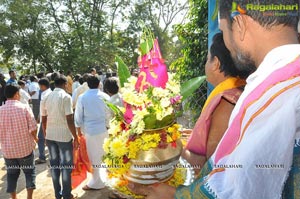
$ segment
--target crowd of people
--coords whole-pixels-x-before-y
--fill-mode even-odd
[[[17,76],[14,70],[9,71],[10,78],[5,82],[4,75],[0,73],[1,85],[0,89],[1,96],[0,119],[0,140],[2,152],[4,157],[7,170],[7,193],[10,193],[13,199],[17,198],[16,192],[17,182],[21,169],[24,173],[26,178],[26,185],[28,198],[32,198],[33,191],[35,188],[35,180],[36,174],[34,165],[46,163],[45,145],[48,147],[49,153],[50,171],[56,198],[70,199],[75,198],[71,193],[72,188],[71,179],[71,175],[73,167],[73,150],[79,147],[78,139],[83,133],[86,139],[87,153],[91,163],[94,166],[92,178],[83,188],[85,190],[98,190],[104,188],[104,184],[101,180],[99,167],[97,167],[101,162],[103,151],[101,144],[108,135],[107,131],[112,112],[108,108],[105,103],[106,101],[122,107],[122,97],[119,92],[119,87],[118,78],[110,74],[106,77],[102,75],[98,75],[93,67],[90,72],[83,75],[77,74],[73,77],[71,72],[67,72],[66,77],[60,72],[54,72],[45,76],[41,74],[37,76],[21,76],[17,81]],[[37,159],[34,159],[34,151],[37,142],[39,152]]]
[[[217,33],[214,37],[208,53],[205,69],[207,79],[215,88],[208,97],[195,127],[184,131],[191,135],[181,155],[191,164],[199,166],[198,176],[191,185],[175,188],[163,183],[148,186],[130,183],[127,187],[137,194],[144,195],[147,199],[198,198],[254,199],[259,198],[273,199],[285,198],[292,199],[300,198],[300,164],[300,54],[299,35],[297,28],[299,17],[286,15],[265,16],[258,10],[249,10],[244,12],[241,8],[233,10],[233,3],[244,1],[219,1],[220,29],[223,33]],[[9,71],[10,79],[4,82],[4,76],[0,73],[0,141],[7,169],[7,191],[15,199],[17,182],[21,168],[25,174],[28,198],[32,198],[35,187],[34,148],[38,141],[39,158],[35,160],[36,164],[46,163],[45,142],[48,148],[51,173],[56,199],[70,199],[75,197],[71,194],[71,175],[73,163],[73,149],[79,146],[78,137],[84,134],[86,139],[88,157],[93,165],[99,165],[103,154],[102,143],[107,134],[108,124],[111,114],[104,102],[108,101],[119,106],[123,106],[117,78],[97,74],[94,68],[87,74],[73,76],[69,71],[66,76],[55,72],[44,77],[22,76],[18,82],[15,71]],[[99,169],[94,167],[92,178],[82,189],[87,190],[98,190],[105,187],[100,178]],[[269,3],[298,4],[298,0],[288,1],[260,1]],[[132,75],[137,75],[137,71],[133,71]],[[254,4],[258,1],[247,1]],[[36,127],[40,121],[40,129]]]

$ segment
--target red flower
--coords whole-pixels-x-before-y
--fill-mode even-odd
[[[176,141],[173,141],[171,144],[172,147],[175,148],[177,147],[177,145]]]
[[[124,130],[126,129],[126,124],[125,123],[121,123],[121,125],[120,125],[123,131]]]
[[[123,157],[123,162],[124,164],[128,163],[130,159],[125,155]]]

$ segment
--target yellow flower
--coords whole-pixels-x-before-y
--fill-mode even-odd
[[[141,137],[144,143],[147,143],[152,141],[152,135],[150,134],[146,134],[146,133],[141,136],[143,137]]]
[[[128,151],[126,146],[126,142],[123,141],[118,138],[115,138],[110,144],[111,154],[116,157],[121,157],[125,155]]]
[[[176,123],[172,126],[177,129],[181,128],[181,125],[180,125]]]
[[[152,148],[156,148],[158,145],[158,143],[152,142],[147,142],[149,143],[144,143],[146,144],[142,145],[142,150],[146,151]]]
[[[111,120],[110,123],[110,127],[108,131],[108,134],[115,136],[122,131],[121,126],[121,122],[120,122],[116,120]]]
[[[137,157],[136,156],[139,150],[140,150],[140,146],[138,142],[137,141],[136,139],[134,142],[130,142],[128,147],[129,151],[128,157],[129,159],[133,159]]]
[[[167,135],[167,142],[169,143],[173,142],[173,140],[171,136],[169,135]]]
[[[167,184],[171,185],[169,186],[178,187],[180,185],[181,185],[185,182],[186,174],[186,169],[176,168],[173,176],[168,182],[167,180]]]

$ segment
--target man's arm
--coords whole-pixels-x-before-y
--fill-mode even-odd
[[[46,137],[47,120],[47,115],[46,102],[46,98],[42,100],[40,104],[40,113],[42,117],[42,121],[41,122],[43,133],[44,133],[44,137]]]
[[[32,96],[37,92],[35,91],[31,91],[33,92],[29,92],[30,96]]]
[[[33,137],[35,141],[38,141],[37,134],[37,125],[33,114],[31,109],[28,106],[27,109],[26,117],[27,121],[27,124],[29,132]]]
[[[230,103],[226,100],[222,99],[212,115],[211,123],[208,135],[207,146],[207,151],[206,158],[209,159],[214,152],[216,148],[224,134],[228,127],[229,119],[232,111],[234,107],[234,105]]]
[[[46,137],[46,133],[47,123],[47,116],[42,116],[42,125],[41,123],[44,135],[44,137]]]
[[[83,106],[81,102],[82,102],[81,98],[83,97],[81,95],[78,99],[76,106],[74,117],[75,126],[77,130],[78,134],[78,136],[81,136],[82,135],[81,128],[83,124]]]
[[[31,133],[35,141],[38,142],[37,132],[37,128],[36,130],[31,131]]]

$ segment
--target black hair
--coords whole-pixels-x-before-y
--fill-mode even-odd
[[[69,70],[68,72],[67,70],[67,75],[71,75],[72,73],[73,72]]]
[[[48,89],[50,86],[50,84],[48,78],[43,78],[39,80],[38,83],[40,85],[46,86]]]
[[[92,72],[96,72],[96,69],[95,68],[91,68],[90,70],[90,74]]]
[[[81,86],[84,82],[82,75],[81,78],[80,76],[78,80],[79,82]]]
[[[61,74],[57,76],[54,80],[55,87],[60,87],[67,83],[67,79],[63,74],[62,76]]]
[[[37,78],[39,79],[44,77],[45,75],[45,73],[43,72],[41,72],[37,74]]]
[[[6,98],[13,98],[15,94],[19,91],[20,87],[19,85],[15,84],[10,84],[6,85],[4,92]]]
[[[79,81],[79,78],[82,76],[80,74],[76,74],[74,78],[75,81]]]
[[[87,80],[88,87],[91,89],[95,89],[99,87],[100,80],[95,76],[91,75],[90,75]]]
[[[113,94],[113,95],[118,93],[119,92],[119,88],[117,79],[114,77],[109,77],[111,78],[107,78],[104,82],[103,90],[107,93]]]
[[[58,72],[53,72],[51,75],[51,80],[54,81],[54,79],[60,75]]]
[[[219,59],[220,63],[220,72],[223,72],[225,76],[230,76],[234,77],[238,76],[238,72],[236,68],[234,67],[234,63],[231,57],[230,52],[226,47],[224,42],[223,35],[222,33],[216,33],[213,38],[211,48],[210,46],[211,61],[216,57]]]
[[[220,18],[227,19],[230,25],[230,27],[232,22],[231,15],[234,10],[233,11],[233,6],[234,4],[241,7],[242,9],[246,11],[246,15],[250,16],[252,18],[256,21],[262,26],[266,28],[270,28],[277,25],[282,25],[294,28],[297,32],[297,25],[299,18],[298,10],[295,10],[290,13],[283,13],[283,15],[277,15],[273,13],[267,15],[259,9],[248,9],[247,11],[247,5],[280,5],[278,4],[285,5],[291,5],[289,6],[295,5],[293,6],[298,5],[299,8],[299,0],[258,0],[260,1],[254,0],[220,0],[219,3]]]
[[[235,65],[230,52],[227,48],[224,41],[223,34],[224,33],[216,33],[213,38],[212,40],[212,44],[210,48],[211,60],[213,60],[215,56],[216,57],[219,59],[220,63],[220,72],[223,72],[225,76],[238,77],[243,78],[247,78],[250,74],[250,72],[246,71],[240,71]]]
[[[20,80],[17,82],[19,86],[25,85],[25,81],[21,80]]]
[[[38,79],[37,78],[36,76],[35,76],[30,76],[30,81],[33,82]]]
[[[83,74],[82,78],[83,76],[83,83],[88,81],[86,80],[90,77],[88,76],[92,76],[93,75],[86,73],[84,74]]]
[[[106,78],[108,78],[112,77],[112,73],[106,73]]]
[[[13,73],[16,71],[14,70],[10,70],[9,73],[10,76],[12,72]]]

